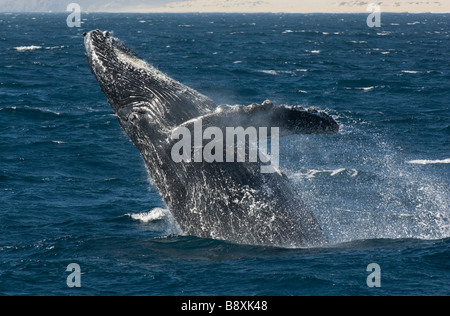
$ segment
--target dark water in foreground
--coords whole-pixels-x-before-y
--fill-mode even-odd
[[[0,15],[0,295],[427,295],[450,295],[450,136],[450,74],[449,15],[383,14],[383,27],[371,29],[366,24],[366,15],[243,15],[83,14],[82,28],[67,28],[65,14]],[[89,69],[84,54],[82,33],[96,28],[108,29],[152,64],[176,79],[211,97],[219,104],[249,104],[270,99],[276,104],[303,105],[325,110],[334,116],[343,128],[338,135],[306,135],[286,137],[280,144],[281,165],[307,205],[316,215],[330,241],[329,247],[309,249],[287,249],[239,245],[181,235],[152,184],[138,152],[123,133]],[[76,262],[81,268],[81,288],[68,288],[66,266]],[[381,288],[367,287],[367,265],[377,263],[381,269]]]

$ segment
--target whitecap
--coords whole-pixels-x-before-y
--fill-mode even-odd
[[[29,46],[21,46],[15,47],[13,48],[20,52],[31,51],[39,49],[42,49],[42,46],[38,46],[33,45]]]
[[[277,71],[273,70],[260,70],[260,72],[267,74],[274,75],[278,75],[279,73]]]
[[[354,88],[357,90],[364,90],[362,91],[367,92],[374,89],[375,87],[376,86],[372,86],[368,87],[364,87]]]
[[[419,71],[407,70],[403,70],[400,72],[410,74],[415,74],[419,73]]]
[[[184,233],[183,232],[170,211],[170,210],[162,208],[156,208],[148,212],[137,213],[131,214],[125,214],[134,220],[139,221],[142,223],[148,224],[148,228],[154,231],[160,231],[166,234],[176,234],[180,235]]]
[[[137,213],[131,214],[125,214],[135,220],[142,221],[140,222],[146,223],[154,221],[162,220],[168,216],[169,210],[161,208],[156,208],[148,212]]]
[[[330,174],[332,176],[334,176],[346,170],[345,168],[339,168],[341,169],[332,170]]]
[[[286,74],[294,76],[295,74],[296,73],[292,71],[278,70],[257,70],[257,72],[259,72],[271,75],[275,75]]]
[[[57,49],[61,49],[65,47],[66,46],[62,45],[60,46],[53,46],[45,47],[45,49],[50,50]]]
[[[450,162],[450,158],[446,158],[448,159],[438,160],[412,160],[407,162],[407,163],[412,164],[426,165],[431,164],[449,164]]]
[[[355,169],[337,168],[339,169],[330,169],[332,170],[327,169],[323,170],[317,169],[311,169],[307,171],[304,174],[303,172],[295,173],[294,176],[298,176],[297,177],[310,179],[315,178],[317,174],[328,174],[331,176],[335,176],[341,174],[345,174],[351,177],[355,177],[358,175],[358,171]]]

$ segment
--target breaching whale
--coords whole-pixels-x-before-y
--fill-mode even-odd
[[[314,215],[297,196],[285,175],[281,171],[261,173],[261,162],[216,162],[174,161],[170,155],[175,141],[171,136],[174,130],[182,126],[193,131],[196,120],[203,120],[203,129],[213,126],[221,129],[230,126],[251,127],[279,127],[280,136],[299,133],[338,133],[339,127],[335,120],[324,112],[295,106],[275,106],[269,101],[248,106],[217,106],[211,99],[167,76],[142,59],[133,51],[106,31],[95,30],[83,35],[89,65],[108,101],[118,118],[120,125],[140,152],[150,175],[163,200],[185,234],[206,238],[218,239],[243,244],[289,247],[302,247],[320,245],[326,242],[322,229]]]

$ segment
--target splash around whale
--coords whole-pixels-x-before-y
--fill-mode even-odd
[[[130,138],[141,154],[151,177],[163,200],[185,234],[206,238],[219,239],[241,244],[266,245],[285,247],[306,247],[323,245],[326,241],[323,231],[314,215],[297,196],[287,178],[273,163],[275,159],[273,145],[279,137],[292,134],[330,134],[339,132],[339,127],[335,120],[324,112],[300,107],[276,106],[269,101],[248,106],[217,106],[211,99],[167,76],[142,59],[108,32],[94,30],[84,35],[87,60],[90,67],[124,131]],[[243,132],[242,141],[232,144],[221,141],[219,136],[225,134],[230,127]],[[190,135],[201,135],[201,138],[185,139],[181,147],[179,138],[173,137],[175,131],[181,130]],[[251,148],[258,148],[264,159],[251,160]],[[196,153],[206,151],[215,159],[196,159]],[[251,138],[253,128],[263,132],[255,142]],[[272,144],[271,155],[261,143],[268,141]],[[273,172],[260,172],[264,166],[273,168]],[[230,155],[236,155],[233,162],[226,162]],[[173,159],[174,151],[182,159]]]

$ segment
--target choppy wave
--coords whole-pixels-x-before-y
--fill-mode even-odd
[[[292,175],[295,177],[302,177],[310,179],[315,177],[320,174],[326,174],[332,177],[341,174],[343,174],[347,175],[351,177],[355,177],[358,175],[358,171],[356,169],[352,169],[341,168],[333,170],[321,169],[312,169],[308,170],[305,172],[299,172]]]
[[[408,74],[416,74],[420,73],[420,71],[410,70],[403,70],[400,72]]]
[[[14,49],[20,52],[30,51],[42,49],[42,46],[38,46],[32,45],[30,46],[22,46],[14,47]]]
[[[427,159],[420,160],[411,160],[406,163],[413,164],[423,165],[436,164],[449,164],[450,162],[450,158],[446,158],[448,159],[438,160],[425,160]]]
[[[142,221],[140,222],[146,223],[154,221],[163,220],[169,218],[171,215],[169,210],[161,208],[157,208],[147,212],[129,214],[125,214],[135,220]]]
[[[52,46],[46,46],[46,47],[35,45],[32,45],[28,46],[18,46],[14,47],[15,50],[19,52],[23,52],[39,50],[43,49],[50,50],[65,48],[65,46],[64,45]]]
[[[131,213],[125,214],[134,220],[138,221],[144,224],[149,224],[151,229],[155,231],[161,231],[168,235],[175,234],[182,235],[182,231],[170,211],[170,210],[163,208],[156,208],[146,212],[136,213]]]

